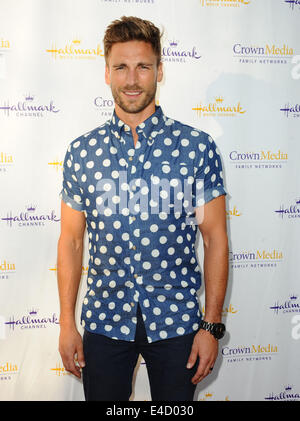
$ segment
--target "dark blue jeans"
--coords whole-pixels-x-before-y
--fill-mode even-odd
[[[148,343],[144,324],[139,306],[138,305],[136,334],[134,342],[111,339],[105,336],[85,331],[83,337],[84,355],[86,364],[82,371],[85,400],[90,401],[128,401],[131,395],[133,374],[140,353],[145,361],[149,379],[152,401],[192,401],[196,386],[192,384],[191,380],[197,370],[198,360],[192,369],[187,369],[186,365],[190,354],[195,333],[185,335],[174,338]]]

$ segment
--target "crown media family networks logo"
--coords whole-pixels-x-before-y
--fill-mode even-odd
[[[278,169],[283,169],[288,162],[288,153],[287,153],[279,149],[276,151],[269,150],[253,151],[246,151],[234,150],[229,152],[228,156],[229,162],[234,168],[239,169]]]
[[[288,64],[292,59],[295,53],[295,49],[286,44],[281,45],[271,44],[259,45],[245,44],[240,42],[236,42],[232,47],[233,53],[233,58],[238,60],[239,63],[246,64],[278,64]]]
[[[283,262],[283,251],[274,249],[272,250],[259,249],[255,250],[243,251],[229,251],[229,263],[232,269],[252,269],[271,268],[275,268]]]
[[[5,174],[14,163],[14,156],[6,151],[0,151],[0,174]]]
[[[14,275],[16,272],[16,264],[5,259],[1,260],[0,261],[0,280],[7,280],[11,278],[11,275]]]
[[[1,382],[6,381],[12,380],[13,379],[15,375],[19,373],[19,368],[17,364],[11,362],[11,361],[8,361],[4,362],[0,362],[0,384],[1,386]]]

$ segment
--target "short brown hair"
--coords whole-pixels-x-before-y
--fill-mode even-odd
[[[136,17],[128,17],[124,16],[120,19],[115,20],[107,27],[104,38],[104,52],[106,63],[109,56],[113,44],[120,42],[126,42],[136,40],[143,41],[151,44],[154,52],[157,57],[157,63],[159,64],[161,60],[161,37],[162,35],[160,31],[152,22]]]

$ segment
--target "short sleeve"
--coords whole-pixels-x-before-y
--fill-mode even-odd
[[[65,155],[63,167],[63,176],[62,189],[59,196],[67,205],[76,210],[80,211],[84,211],[84,206],[83,202],[82,191],[79,186],[76,171],[74,159],[72,152],[72,147],[70,144]]]
[[[193,193],[192,206],[195,207],[201,206],[219,196],[227,194],[223,180],[223,170],[219,151],[217,146],[213,139],[208,135],[206,134],[205,138],[202,138],[198,145],[199,158],[198,165],[196,168],[196,173],[194,178]]]

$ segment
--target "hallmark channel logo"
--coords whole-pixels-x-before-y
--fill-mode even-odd
[[[103,117],[111,118],[113,114],[114,108],[114,100],[110,98],[104,98],[101,96],[99,96],[94,99],[94,105],[96,108],[96,109],[100,111],[100,115]]]
[[[264,46],[254,45],[250,45],[239,43],[235,43],[232,48],[233,50],[233,57],[238,60],[239,63],[248,64],[287,64],[292,58],[295,53],[294,49],[285,44],[279,46],[274,44],[267,44]]]
[[[45,226],[48,223],[55,223],[60,221],[60,218],[58,218],[54,210],[52,210],[48,213],[37,213],[37,206],[32,204],[25,207],[26,210],[18,213],[13,213],[13,211],[9,211],[6,216],[1,218],[2,221],[6,221],[7,226],[12,227],[16,225],[19,227]]]
[[[173,39],[168,41],[167,45],[162,48],[162,61],[167,62],[186,63],[192,60],[199,60],[201,57],[198,52],[195,46],[187,48],[181,47],[178,40]]]
[[[278,168],[282,168],[284,164],[288,163],[288,154],[284,152],[279,149],[278,151],[265,150],[257,151],[248,151],[244,152],[236,150],[229,152],[229,162],[234,165],[236,169],[252,169],[271,168],[269,169]]]
[[[300,10],[300,0],[283,0],[285,4],[287,4],[291,10],[292,8],[293,12],[295,10]]]
[[[280,108],[280,111],[283,112],[286,117],[289,118],[289,117],[296,118],[300,117],[300,106],[299,104],[291,105],[288,103],[282,108]]]
[[[61,47],[62,46],[57,46],[55,42],[52,44],[51,48],[45,50],[47,53],[51,54],[51,57],[55,60],[59,59],[60,60],[66,60],[70,59],[77,60],[94,60],[100,57],[104,57],[103,50],[99,44],[92,46],[90,45],[88,46],[82,43],[82,41],[78,39],[75,39],[70,42]]]
[[[224,97],[217,97],[214,102],[206,104],[199,103],[196,107],[192,108],[193,111],[196,111],[198,116],[201,117],[233,117],[245,114],[246,110],[244,110],[239,101],[235,104],[229,103],[224,102]]]
[[[300,393],[293,390],[293,386],[289,385],[288,385],[284,387],[283,391],[275,393],[273,392],[269,393],[269,395],[264,398],[265,400],[272,401],[299,401],[300,399]]]
[[[9,318],[9,321],[4,322],[4,325],[7,325],[11,331],[18,329],[23,330],[42,329],[52,325],[59,325],[59,320],[55,312],[49,316],[38,316],[38,309],[31,309],[26,314],[16,319],[14,315]]]
[[[295,294],[291,294],[289,298],[286,300],[282,302],[276,301],[273,306],[268,307],[275,312],[274,313],[274,314],[279,315],[279,314],[292,313],[300,313],[300,302],[299,297]]]
[[[229,263],[232,269],[245,269],[268,268],[275,268],[279,264],[283,262],[283,252],[279,250],[274,249],[272,250],[258,249],[251,251],[239,251],[237,252],[229,251]]]
[[[47,103],[41,103],[38,101],[36,101],[33,95],[29,94],[24,96],[24,100],[22,100],[12,103],[8,100],[3,101],[0,106],[0,110],[2,110],[4,114],[8,117],[12,115],[16,117],[36,117],[40,118],[50,114],[54,114],[54,115],[60,111],[54,104],[54,100],[51,100]]]
[[[223,357],[226,361],[228,363],[250,362],[255,361],[262,361],[260,360],[268,361],[272,360],[273,357],[278,355],[278,346],[270,343],[266,345],[257,344],[233,346],[226,346],[222,348],[221,352]]]
[[[300,218],[300,200],[296,198],[295,203],[286,206],[283,204],[279,206],[281,207],[273,212],[277,213],[281,219],[288,218]]]
[[[206,7],[227,7],[225,8],[232,7],[238,7],[251,4],[250,3],[250,0],[200,0],[200,2],[201,6]]]

